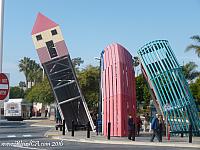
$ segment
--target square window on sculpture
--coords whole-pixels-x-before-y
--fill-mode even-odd
[[[42,38],[41,34],[40,34],[36,36],[37,41],[42,40]]]
[[[55,29],[53,30],[51,30],[51,34],[54,35],[58,34],[57,33],[57,30]]]

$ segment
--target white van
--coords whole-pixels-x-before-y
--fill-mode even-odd
[[[21,120],[28,119],[30,118],[30,114],[31,104],[29,103],[25,100],[21,98],[19,99],[10,99],[4,103],[4,115],[5,119],[9,120],[7,121],[14,120]]]

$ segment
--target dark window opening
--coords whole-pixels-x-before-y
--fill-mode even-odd
[[[36,36],[37,41],[42,40],[42,38],[41,34]]]
[[[46,41],[46,45],[47,47],[51,58],[53,58],[57,56],[58,56],[57,53],[56,49],[52,40],[47,42]]]
[[[58,34],[57,33],[57,30],[55,29],[53,30],[51,30],[51,34],[54,35]]]

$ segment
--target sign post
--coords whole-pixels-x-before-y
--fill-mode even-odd
[[[169,129],[170,130],[168,127],[168,114],[169,112],[172,108],[170,104],[166,104],[164,107],[164,108],[166,112],[166,137],[169,141],[170,139],[169,131],[170,133]]]

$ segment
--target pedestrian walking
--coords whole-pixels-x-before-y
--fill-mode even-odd
[[[156,137],[160,143],[161,141],[160,136],[159,131],[160,133],[159,129],[159,125],[158,114],[156,114],[156,116],[152,119],[151,128],[153,131],[153,133],[150,141],[153,142],[153,141],[156,135]]]
[[[133,138],[134,135],[134,131],[135,133],[134,128],[134,123],[133,119],[131,115],[129,115],[128,122],[128,139],[131,140],[132,139],[133,140],[134,136]]]
[[[137,131],[137,135],[138,137],[142,126],[142,121],[140,117],[141,116],[137,116],[136,121],[136,123],[137,127],[136,125]]]
[[[61,116],[58,109],[57,108],[56,117],[56,123],[61,124],[62,122]]]

